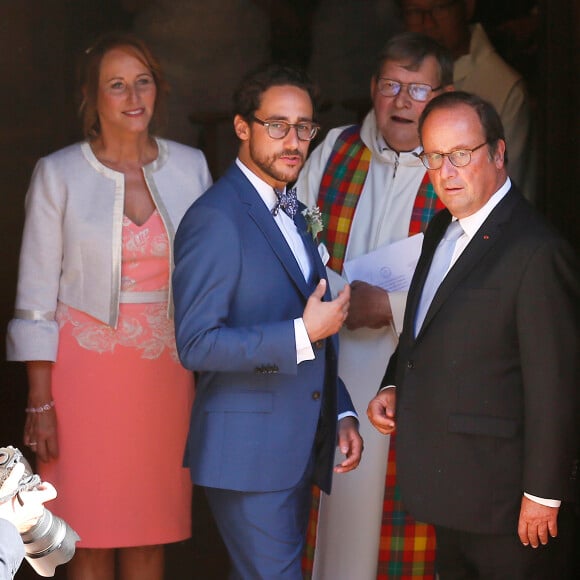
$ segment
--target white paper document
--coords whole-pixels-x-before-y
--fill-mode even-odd
[[[344,271],[349,282],[360,280],[382,288],[388,292],[405,291],[409,289],[410,283],[419,257],[424,235],[420,233],[391,244],[379,247],[374,251],[344,263]]]

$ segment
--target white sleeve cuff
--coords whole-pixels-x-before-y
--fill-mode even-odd
[[[45,320],[29,320],[13,318],[8,325],[6,340],[7,361],[27,361],[38,360],[51,361],[55,362],[58,350],[59,332],[58,323],[53,320],[49,321]]]
[[[294,319],[295,342],[296,346],[297,365],[306,360],[314,360],[315,358],[314,352],[302,318]]]
[[[549,507],[560,507],[561,503],[561,500],[541,498],[524,492],[524,496],[533,501],[542,505]]]
[[[338,417],[338,421],[339,421],[344,418],[350,416],[354,418],[358,421],[358,416],[355,412],[351,411],[346,411],[344,412],[339,414]]]

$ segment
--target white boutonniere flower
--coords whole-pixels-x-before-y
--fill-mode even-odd
[[[315,241],[319,233],[323,231],[324,226],[323,224],[321,212],[318,206],[314,205],[314,206],[307,208],[302,211],[302,215],[303,215],[307,224],[307,230]]]

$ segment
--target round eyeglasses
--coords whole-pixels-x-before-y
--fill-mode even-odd
[[[386,97],[393,97],[398,95],[401,91],[403,87],[406,87],[407,92],[411,99],[420,102],[424,102],[428,100],[433,92],[440,90],[443,86],[431,87],[430,85],[422,83],[404,83],[379,76],[377,85],[380,94]]]
[[[273,139],[282,139],[287,136],[291,128],[295,128],[299,140],[306,141],[310,141],[314,139],[320,127],[318,124],[311,122],[302,122],[293,124],[282,120],[264,121],[252,115],[253,120],[266,128],[269,136]]]
[[[466,167],[471,161],[472,153],[486,145],[489,142],[487,141],[471,149],[457,149],[447,153],[427,153],[423,152],[415,155],[420,158],[423,164],[427,169],[434,170],[440,169],[443,164],[443,160],[446,156],[454,167]]]

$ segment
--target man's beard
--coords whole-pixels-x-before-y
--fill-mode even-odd
[[[287,183],[295,181],[304,163],[304,154],[298,150],[285,150],[267,157],[259,157],[254,149],[250,146],[250,156],[252,160],[264,173],[280,183]],[[300,164],[293,168],[288,168],[284,171],[276,168],[274,163],[284,156],[295,156],[300,158]]]

